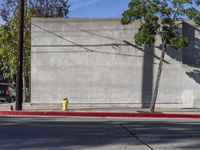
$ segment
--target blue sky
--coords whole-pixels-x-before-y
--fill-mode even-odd
[[[70,18],[120,18],[123,11],[127,9],[128,7],[128,2],[129,4],[130,0],[68,0],[70,5],[69,14],[68,14]],[[4,2],[4,0],[0,0],[0,4]],[[2,20],[0,17],[0,24],[2,24]]]
[[[128,7],[128,2],[129,4],[130,0],[68,0],[70,5],[69,14],[68,14],[70,18],[120,18],[123,11],[127,9]],[[0,17],[0,24],[2,24],[2,20]],[[1,3],[5,0],[0,0],[0,5]]]
[[[69,2],[71,6],[69,12],[69,17],[72,18],[120,18],[123,11],[127,9],[128,7],[128,3],[131,1],[129,0],[69,0]]]

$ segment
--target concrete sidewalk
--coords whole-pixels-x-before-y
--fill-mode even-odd
[[[155,113],[149,113],[148,110],[150,109],[136,108],[121,108],[117,107],[113,108],[94,108],[82,106],[83,107],[78,107],[75,105],[69,105],[69,109],[63,113],[61,109],[63,105],[59,104],[41,104],[39,105],[27,103],[23,103],[23,110],[21,111],[14,111],[15,107],[15,103],[1,103],[0,106],[0,115],[19,116],[74,116],[95,117],[126,117],[155,118],[200,118],[200,109],[162,109],[160,108],[155,110]],[[13,110],[10,110],[12,106]]]
[[[106,107],[102,108],[98,107],[92,107],[80,106],[69,104],[67,112],[113,112],[132,113],[146,113],[150,110],[147,108],[139,108],[127,107],[129,108],[121,107]],[[39,104],[23,103],[23,111],[38,112],[62,112],[62,104]],[[173,113],[180,114],[199,114],[200,116],[200,109],[183,109],[165,108],[155,108],[155,112],[160,113],[164,113],[175,114]],[[15,110],[15,102],[11,103],[0,103],[0,111],[10,111],[11,105]]]

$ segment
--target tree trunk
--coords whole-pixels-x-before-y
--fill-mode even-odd
[[[150,112],[154,112],[156,102],[157,98],[158,91],[159,87],[160,81],[162,70],[163,62],[166,51],[167,46],[165,42],[163,45],[162,52],[160,59],[159,66],[158,70],[157,77],[155,85],[154,90],[151,101],[150,108]]]

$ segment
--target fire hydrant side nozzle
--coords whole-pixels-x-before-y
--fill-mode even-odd
[[[68,100],[67,97],[63,97],[62,100],[63,100],[62,103],[62,111],[66,111],[67,109],[68,104]]]

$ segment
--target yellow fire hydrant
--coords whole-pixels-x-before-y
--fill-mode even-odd
[[[62,111],[66,111],[67,109],[68,104],[68,100],[67,97],[63,97],[62,100],[63,100],[62,105]]]

